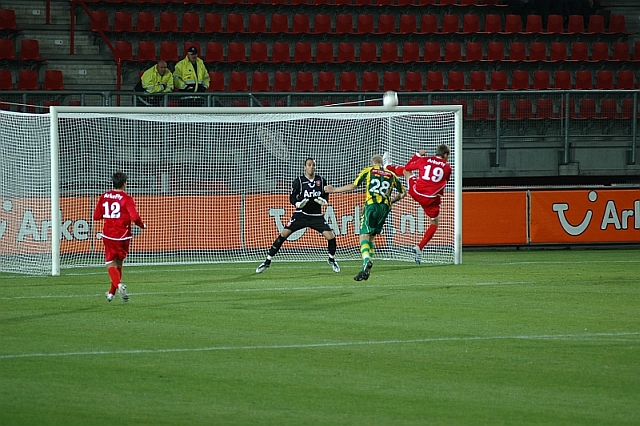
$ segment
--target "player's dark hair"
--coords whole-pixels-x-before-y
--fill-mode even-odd
[[[304,164],[306,166],[307,161],[311,160],[315,162],[314,158],[310,157],[309,157],[305,159]]]
[[[114,189],[121,189],[127,181],[128,180],[127,176],[124,172],[118,171],[113,174],[112,178],[113,186]]]
[[[440,144],[436,149],[436,156],[441,157],[439,158],[444,158],[445,155],[450,154],[450,149],[448,145],[446,144]]]

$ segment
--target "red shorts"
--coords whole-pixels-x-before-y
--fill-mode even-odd
[[[131,239],[121,240],[112,240],[105,238],[102,239],[105,249],[105,260],[107,264],[112,262],[117,259],[124,260],[127,256],[129,251],[130,243]]]
[[[417,181],[417,176],[411,176],[408,181],[408,191],[412,198],[418,202],[421,206],[427,216],[431,219],[438,219],[440,210],[441,199],[440,195],[434,196],[429,197],[419,193],[415,189]]]

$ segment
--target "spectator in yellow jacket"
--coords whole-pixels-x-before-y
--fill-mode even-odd
[[[135,90],[138,91],[142,91],[148,94],[171,93],[174,89],[173,74],[168,70],[167,63],[161,59],[157,64],[148,69],[142,74],[140,82],[136,85]],[[162,97],[151,97],[147,98],[138,98],[139,101],[144,104],[157,106],[162,105],[163,101]]]
[[[204,92],[209,87],[210,79],[208,72],[202,60],[198,57],[198,53],[196,48],[192,46],[187,51],[186,57],[175,65],[175,69],[173,75],[175,87],[182,92]]]

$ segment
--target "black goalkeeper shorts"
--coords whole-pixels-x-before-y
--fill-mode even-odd
[[[329,225],[326,221],[323,215],[316,216],[312,216],[306,215],[302,213],[294,213],[290,219],[285,226],[285,229],[289,229],[293,232],[305,228],[310,228],[315,230],[321,234],[326,231],[333,231]]]

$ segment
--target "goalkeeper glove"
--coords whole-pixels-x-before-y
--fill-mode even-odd
[[[329,203],[323,198],[319,197],[314,199],[315,202],[320,205],[323,206],[327,205]]]
[[[309,199],[305,199],[307,198],[304,199],[300,201],[295,203],[296,208],[302,208],[308,203]]]

